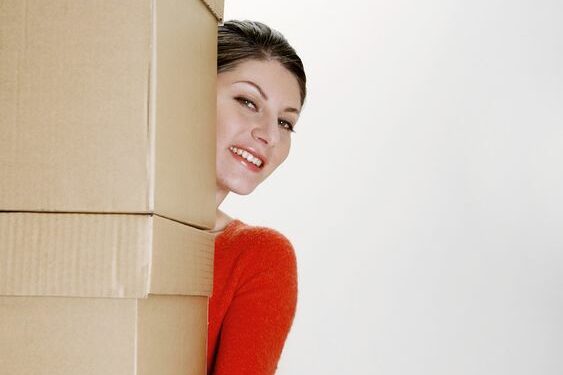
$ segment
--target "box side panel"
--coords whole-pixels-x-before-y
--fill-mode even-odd
[[[109,374],[134,375],[135,363],[136,300],[128,299],[104,299],[45,297],[8,297],[0,296],[0,374],[35,375],[39,374],[60,375],[92,375]]]
[[[165,219],[155,215],[154,219],[152,264],[150,294],[159,294],[199,295],[208,296],[212,294],[213,276],[214,235],[171,220]]]
[[[149,274],[151,238],[150,233],[152,226],[150,216],[146,215],[72,214],[40,213],[0,213],[0,295],[40,295],[96,297],[141,297],[147,295]]]
[[[207,309],[208,301],[207,297],[187,296],[166,296],[150,295],[148,299],[139,300],[138,337],[138,353],[137,357],[138,369],[137,375],[206,375],[207,319]]]
[[[62,0],[54,2],[34,0],[3,0],[0,6],[0,111],[0,209],[18,211],[97,212],[146,212],[148,191],[147,138],[148,87],[150,51],[151,1],[126,0],[122,1],[103,0],[87,1]]]
[[[215,151],[217,20],[201,1],[169,0],[157,1],[156,44],[156,100],[155,213],[198,227],[209,228],[213,227],[215,218]]]

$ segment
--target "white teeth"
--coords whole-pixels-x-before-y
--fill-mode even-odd
[[[239,149],[233,146],[232,145],[229,149],[234,153],[240,156],[259,167],[261,166],[263,162],[258,158],[254,156],[250,153],[244,150]]]

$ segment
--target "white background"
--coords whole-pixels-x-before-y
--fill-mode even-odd
[[[222,209],[246,222],[277,228],[293,242],[298,256],[300,289],[297,315],[279,365],[277,375],[379,374],[383,375],[520,374],[563,375],[563,2],[556,0],[388,0],[382,1],[226,0],[226,18],[260,20],[283,32],[303,58],[308,76],[309,95],[293,141],[291,156],[273,176],[248,197],[229,196]]]

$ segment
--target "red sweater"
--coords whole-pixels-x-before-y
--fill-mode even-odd
[[[216,238],[215,243],[213,294],[209,302],[208,352],[207,357],[208,375],[259,375],[274,374],[295,313],[297,297],[297,280],[296,261],[293,247],[285,237],[272,229],[250,226],[234,219]]]

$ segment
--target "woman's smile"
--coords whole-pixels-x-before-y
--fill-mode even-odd
[[[231,146],[229,149],[234,158],[241,161],[242,164],[248,167],[251,171],[256,172],[260,171],[265,164],[265,157],[260,155],[255,151],[250,148],[244,148],[240,146]]]

